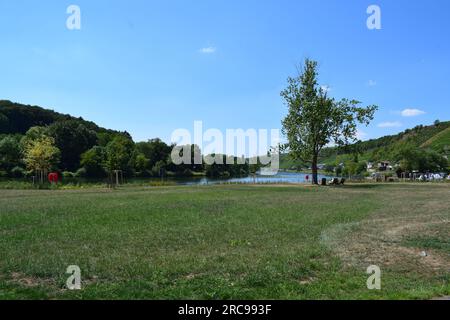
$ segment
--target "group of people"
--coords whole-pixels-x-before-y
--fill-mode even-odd
[[[446,176],[436,173],[431,173],[427,174],[423,174],[418,177],[418,180],[421,181],[441,181],[445,179],[445,177]],[[449,174],[446,178],[448,180],[450,180],[450,176]]]

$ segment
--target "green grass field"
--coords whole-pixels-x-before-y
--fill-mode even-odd
[[[263,186],[149,187],[126,187],[116,190],[96,189],[74,190],[0,190],[0,299],[427,299],[450,294],[450,185],[446,184],[360,184],[338,188],[298,186]],[[82,275],[82,291],[65,290],[68,265],[79,265]],[[382,290],[368,291],[366,268],[374,263],[382,269]],[[427,252],[426,258],[419,255],[423,251]]]

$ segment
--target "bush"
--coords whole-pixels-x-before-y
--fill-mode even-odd
[[[87,173],[86,169],[85,168],[82,168],[78,169],[74,175],[74,177],[80,178],[81,177],[86,177]]]
[[[141,172],[135,172],[135,177],[142,178],[147,177],[151,177],[153,176],[151,171],[147,170],[145,170]]]
[[[230,178],[232,176],[230,172],[228,171],[223,171],[220,176],[224,178]]]
[[[34,176],[35,174],[36,173],[32,170],[26,170],[24,174],[24,177],[30,178]]]
[[[185,177],[189,177],[193,176],[193,172],[189,169],[185,169],[182,173],[181,176]]]
[[[21,178],[25,176],[26,176],[26,170],[21,167],[15,166],[11,171],[11,176],[15,178]]]
[[[0,181],[0,190],[5,189],[14,190],[33,189],[36,187],[34,186],[30,182],[20,181]]]
[[[69,171],[66,171],[62,172],[62,177],[65,178],[72,178],[76,175],[75,174]]]
[[[8,177],[8,172],[1,170],[0,171],[0,178],[4,178]]]

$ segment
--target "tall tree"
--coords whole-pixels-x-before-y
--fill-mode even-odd
[[[95,132],[87,128],[83,123],[78,120],[69,120],[65,121],[61,121],[53,123],[48,129],[50,137],[51,135],[55,140],[56,146],[61,150],[61,168],[64,170],[75,171],[80,166],[80,156],[95,145],[97,141],[97,136]]]
[[[346,145],[350,142],[356,141],[357,123],[369,124],[372,119],[377,108],[376,106],[360,107],[360,101],[344,99],[338,101],[329,97],[326,90],[319,86],[318,81],[317,62],[306,58],[303,69],[297,77],[288,79],[288,87],[282,91],[281,95],[289,109],[288,114],[282,123],[283,127],[283,132],[286,136],[288,141],[285,147],[293,158],[304,162],[311,163],[313,179],[313,184],[318,184],[318,161],[321,150],[327,145],[332,142],[339,146]]]
[[[162,161],[167,162],[171,154],[173,147],[165,143],[160,139],[156,138],[145,142],[140,142],[136,144],[136,149],[148,159],[147,169],[152,169],[158,162]]]
[[[0,169],[3,169],[9,172],[16,166],[20,165],[21,155],[21,151],[19,142],[20,140],[19,136],[8,135],[1,139],[0,140]]]
[[[109,173],[113,172],[115,170],[130,171],[132,165],[135,147],[133,141],[121,135],[117,135],[112,141],[107,144],[105,151],[106,151],[105,168]]]
[[[86,171],[87,177],[101,177],[105,175],[104,165],[105,157],[105,148],[98,146],[94,146],[94,147],[82,154],[80,164]]]
[[[26,164],[28,169],[35,171],[36,175],[41,183],[44,183],[44,178],[47,172],[48,172],[56,166],[59,160],[60,152],[56,146],[53,138],[47,136],[43,136],[35,140],[29,141],[25,147],[24,160]]]

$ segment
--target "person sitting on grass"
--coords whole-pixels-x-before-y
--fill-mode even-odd
[[[339,185],[339,179],[338,178],[334,178],[330,181],[329,185]]]

